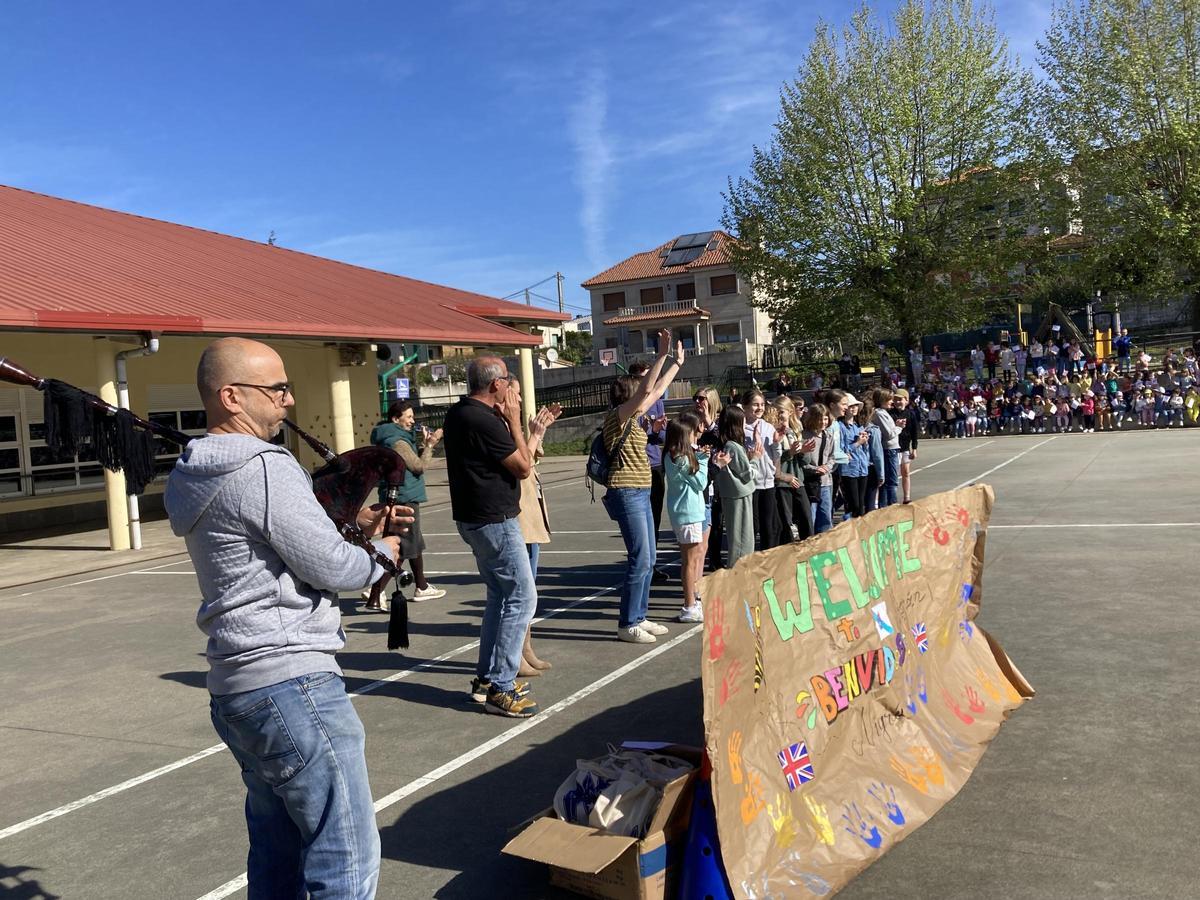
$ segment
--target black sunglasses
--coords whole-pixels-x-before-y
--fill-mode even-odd
[[[234,386],[254,388],[270,392],[279,392],[282,396],[290,394],[294,397],[294,388],[292,382],[282,382],[271,385],[265,385],[249,383],[236,383],[230,383],[230,386]]]

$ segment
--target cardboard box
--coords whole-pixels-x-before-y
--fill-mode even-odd
[[[672,897],[677,858],[682,856],[679,845],[686,833],[690,814],[693,785],[697,772],[693,771],[670,782],[664,787],[662,798],[643,839],[612,834],[589,826],[580,826],[558,819],[552,808],[539,813],[502,849],[504,853],[550,865],[551,883],[583,895],[604,900],[662,900]],[[675,745],[664,745],[654,751],[686,760],[699,768],[702,753],[699,749]]]

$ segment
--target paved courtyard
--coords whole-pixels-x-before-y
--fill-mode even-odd
[[[1195,655],[1196,560],[1200,554],[1200,430],[933,441],[922,444],[914,491],[917,497],[980,480],[996,488],[996,509],[988,539],[982,621],[1039,692],[1004,726],[964,790],[928,823],[843,890],[845,898],[1153,898],[1195,896],[1200,857],[1196,852],[1200,674]],[[246,843],[239,772],[209,724],[202,636],[193,625],[198,589],[183,548],[153,522],[148,529],[153,552],[108,569],[114,555],[88,549],[96,541],[51,539],[0,555],[0,629],[0,897],[121,898],[125,900],[243,896]],[[556,539],[542,553],[536,647],[555,667],[532,685],[544,713],[523,723],[486,716],[466,701],[483,595],[470,553],[456,535],[440,488],[425,513],[430,579],[450,591],[446,599],[411,606],[413,646],[405,655],[385,651],[386,620],[343,598],[348,646],[339,657],[368,735],[368,760],[383,840],[380,898],[558,897],[541,867],[499,855],[512,827],[546,806],[577,757],[595,756],[622,739],[702,742],[698,628],[675,624],[652,648],[614,641],[621,540],[599,504],[589,504],[579,460],[549,460],[544,469]],[[674,587],[654,588],[651,615],[668,622],[680,603]]]

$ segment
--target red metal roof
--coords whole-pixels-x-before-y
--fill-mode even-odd
[[[339,340],[539,346],[542,339],[486,320],[489,315],[515,320],[506,307],[530,308],[478,294],[367,269],[266,244],[74,202],[0,185],[0,328],[111,332],[154,330],[167,333],[268,335]],[[545,310],[545,321],[559,322],[559,313]]]
[[[491,319],[530,322],[548,325],[553,325],[571,320],[574,316],[542,307],[534,306],[477,295],[473,295],[473,299],[456,304],[457,308],[461,311]]]
[[[730,265],[729,246],[732,238],[724,231],[716,231],[712,234],[718,239],[718,245],[712,250],[704,253],[691,263],[663,268],[662,250],[671,248],[675,238],[653,249],[636,254],[583,282],[581,286],[588,288],[606,284],[632,281],[686,273],[701,268]]]

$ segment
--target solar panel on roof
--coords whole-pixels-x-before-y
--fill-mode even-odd
[[[708,232],[694,233],[679,236],[673,243],[671,250],[682,250],[697,247],[704,247],[715,232],[710,231]]]
[[[689,247],[681,249],[674,249],[668,254],[663,264],[664,267],[684,265],[693,261],[703,254],[704,250],[704,245],[696,247]]]

